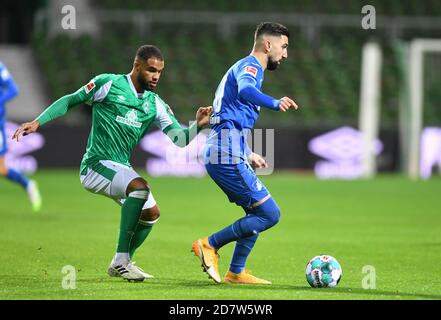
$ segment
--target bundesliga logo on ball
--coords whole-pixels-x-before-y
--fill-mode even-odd
[[[331,256],[327,255],[321,255],[313,258],[309,261],[306,267],[305,274],[306,272],[306,278],[311,287],[335,287],[339,282],[341,278],[342,274],[342,270],[340,265],[336,259]]]

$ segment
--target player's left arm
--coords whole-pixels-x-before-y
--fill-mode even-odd
[[[17,86],[15,82],[10,74],[4,65],[0,70],[0,105],[2,105],[13,98],[18,95],[19,91]]]
[[[209,119],[212,112],[212,106],[202,107],[198,108],[196,115],[196,121],[192,121],[190,126],[187,128],[183,128],[172,114],[170,116],[172,123],[168,126],[162,131],[172,140],[172,142],[176,145],[180,147],[184,147],[188,145],[197,135],[209,122]]]
[[[268,166],[268,165],[265,159],[260,155],[256,153],[252,152],[248,155],[247,154],[248,161],[250,165],[251,165],[253,169],[262,168],[267,168]]]
[[[269,166],[268,165],[265,159],[260,155],[256,153],[254,153],[248,144],[247,139],[245,139],[244,142],[244,150],[246,158],[248,162],[252,167],[253,169],[262,168],[266,168]]]
[[[253,169],[262,168],[267,168],[268,166],[267,162],[266,161],[262,156],[258,154],[253,152],[245,140],[245,154],[247,158],[248,162],[252,167]]]
[[[156,122],[157,126],[169,137],[174,144],[180,147],[184,147],[188,145],[207,124],[208,126],[212,110],[211,106],[199,108],[196,113],[196,121],[192,121],[191,125],[187,128],[183,128],[176,119],[170,107],[157,97],[156,100],[157,113]]]

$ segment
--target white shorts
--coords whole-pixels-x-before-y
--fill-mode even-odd
[[[126,192],[129,183],[136,178],[140,177],[140,175],[134,171],[132,167],[126,166],[110,160],[101,160],[92,166],[87,168],[87,173],[80,176],[81,183],[85,189],[93,193],[103,195],[113,199],[119,204],[122,205],[127,197]],[[154,207],[157,204],[150,190],[148,198],[142,209],[146,209]]]

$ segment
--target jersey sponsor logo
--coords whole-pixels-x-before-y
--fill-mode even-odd
[[[116,121],[123,124],[134,127],[139,128],[142,126],[142,123],[137,121],[138,119],[136,110],[130,110],[126,113],[125,117],[119,116],[116,117]]]
[[[87,84],[86,84],[84,88],[85,88],[85,92],[87,93],[91,92],[92,89],[93,91],[93,87],[94,89],[96,85],[95,84],[93,80],[92,80]]]
[[[246,68],[245,66],[245,73],[249,74],[255,77],[256,77],[257,73],[257,68],[251,66],[247,66]]]

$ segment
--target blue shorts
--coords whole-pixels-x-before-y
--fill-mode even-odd
[[[213,164],[209,163],[205,165],[205,167],[209,175],[224,192],[228,197],[230,202],[233,202],[240,206],[247,208],[251,207],[251,205],[261,200],[269,194],[268,190],[259,179],[249,164],[245,162],[237,164]]]
[[[7,144],[5,128],[5,122],[0,119],[0,156],[4,156],[6,154],[7,150]]]

